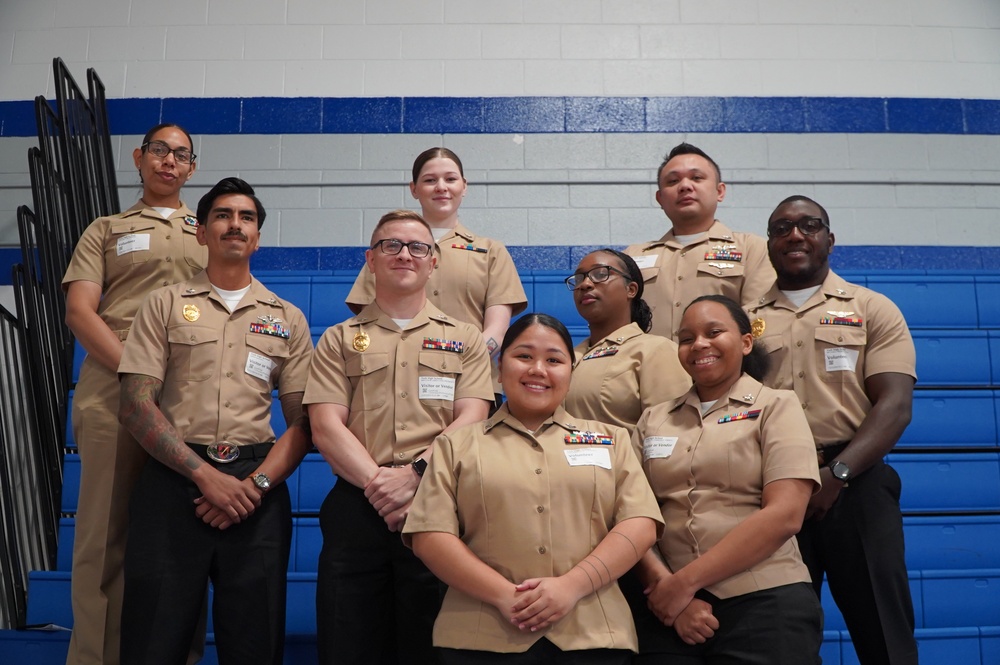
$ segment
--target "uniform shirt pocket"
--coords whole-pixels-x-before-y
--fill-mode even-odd
[[[770,335],[759,338],[756,342],[767,352],[770,363],[768,375],[772,382],[768,384],[775,388],[786,389],[792,389],[791,376],[788,353],[781,335]]]
[[[453,405],[456,385],[462,374],[462,359],[461,354],[447,351],[425,350],[420,352],[418,361],[419,367],[417,394],[432,395],[421,397],[421,403],[433,407],[444,407],[451,409]],[[450,399],[445,398],[450,394]]]
[[[216,371],[220,331],[212,328],[192,325],[185,325],[167,329],[171,357],[168,368],[175,373],[177,379],[184,381],[204,381],[213,376]]]
[[[121,220],[112,222],[110,226],[110,241],[106,249],[106,259],[110,265],[126,266],[134,264],[140,264],[149,261],[153,254],[153,238],[156,222],[139,218]]]
[[[190,226],[186,224],[182,226],[184,260],[189,266],[200,269],[204,267],[201,257],[205,255],[205,249],[198,243],[196,232],[198,226]]]
[[[866,329],[844,326],[821,326],[815,329],[815,339],[817,370],[823,381],[830,383],[841,383],[852,380],[856,375],[867,340]]]
[[[247,356],[244,368],[244,378],[251,387],[269,392],[276,387],[275,377],[280,376],[280,372],[289,356],[289,345],[286,339],[275,336],[256,333],[246,333]],[[262,378],[266,372],[267,379]]]
[[[361,353],[346,358],[345,373],[351,383],[353,390],[351,401],[351,410],[357,410],[361,411],[379,408],[385,404],[387,395],[391,388],[388,384],[388,367],[389,359],[387,353]]]

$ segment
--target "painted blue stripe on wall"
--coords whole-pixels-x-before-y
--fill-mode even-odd
[[[195,134],[376,133],[488,133],[641,132],[660,133],[706,132],[723,133],[877,133],[1000,134],[1000,100],[919,99],[913,98],[747,97],[520,97],[295,98],[263,97],[251,98],[108,99],[109,121],[113,134],[141,134],[160,121],[178,122]],[[0,101],[0,136],[35,136],[33,101]]]
[[[958,271],[1000,271],[1000,247],[882,246],[838,246],[835,253],[831,255],[831,265],[835,270],[871,271],[900,270],[921,272],[939,270]],[[354,272],[360,270],[364,262],[363,247],[340,246],[336,247],[264,247],[253,257],[252,270],[321,271],[344,270]],[[562,245],[558,246],[512,246],[508,248],[519,270],[559,270],[572,271],[583,256],[600,246]],[[21,261],[20,248],[0,248],[0,285],[11,285],[11,266]]]

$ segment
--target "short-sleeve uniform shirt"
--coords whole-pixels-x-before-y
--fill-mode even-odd
[[[672,230],[657,241],[629,246],[625,252],[635,259],[642,272],[645,286],[643,296],[653,312],[651,333],[675,339],[683,310],[697,297],[710,294],[724,295],[741,304],[750,304],[763,294],[776,277],[768,257],[766,240],[753,234],[732,231],[717,220],[700,241],[685,245],[680,244]]]
[[[273,389],[281,395],[305,391],[312,346],[308,325],[301,310],[274,295],[256,280],[231,314],[203,271],[190,280],[154,291],[140,308],[125,347],[118,373],[147,375],[163,381],[159,407],[184,442],[203,444],[226,442],[241,445],[275,441],[270,422]]]
[[[471,324],[482,331],[486,307],[497,305],[511,305],[515,316],[525,309],[527,302],[526,295],[512,259],[506,247],[500,242],[474,234],[459,223],[455,228],[435,243],[434,250],[437,264],[426,286],[427,299],[444,313],[458,320]],[[366,268],[362,268],[346,301],[351,307],[360,308],[375,300],[374,275]]]
[[[470,425],[439,437],[427,471],[419,487],[404,528],[404,539],[417,532],[445,532],[460,538],[475,555],[514,584],[533,577],[563,575],[591,553],[617,523],[639,516],[661,522],[656,504],[624,429],[572,417],[560,408],[533,434],[503,406],[488,420]],[[548,629],[526,634],[507,622],[496,608],[450,588],[434,626],[435,646],[501,652],[523,652],[543,636],[563,650],[607,648],[636,650],[637,642],[629,608],[616,583],[580,600],[571,612]],[[599,443],[587,435],[600,436]]]
[[[402,329],[374,303],[367,306],[356,316],[328,329],[317,344],[303,404],[333,403],[348,407],[349,415],[347,425],[379,465],[407,464],[420,454],[454,419],[454,400],[465,398],[493,399],[488,354],[481,333],[470,324],[454,320],[429,303]]]
[[[896,305],[881,294],[847,282],[831,271],[817,292],[798,309],[775,285],[747,311],[755,327],[762,330],[759,339],[771,356],[771,368],[764,382],[771,387],[794,390],[804,410],[818,447],[850,441],[872,406],[865,390],[864,380],[874,375],[887,372],[902,373],[916,378],[914,343],[904,318]]]
[[[576,362],[573,369],[570,389],[564,402],[565,409],[572,414],[625,428],[631,433],[642,412],[653,405],[672,400],[686,393],[691,384],[690,378],[679,363],[676,343],[664,337],[643,333],[637,324],[631,323],[592,344],[587,340],[575,347]]]
[[[140,202],[130,209],[117,215],[99,218],[90,224],[81,236],[62,282],[64,287],[75,281],[90,281],[101,285],[103,296],[97,311],[108,327],[124,339],[141,302],[153,290],[189,279],[201,271],[207,262],[207,248],[198,244],[196,236],[197,219],[183,203],[168,219]]]
[[[694,388],[683,398],[651,408],[640,419],[632,438],[643,459],[642,465],[660,505],[666,528],[658,546],[671,570],[676,572],[718,544],[731,530],[760,510],[764,485],[779,479],[804,479],[812,481],[815,491],[820,486],[815,451],[807,422],[793,392],[769,389],[745,374],[703,417],[698,396]],[[780,546],[769,558],[706,589],[722,599],[811,579],[793,537]]]

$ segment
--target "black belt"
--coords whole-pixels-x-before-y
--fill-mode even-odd
[[[227,464],[239,460],[250,461],[263,460],[272,448],[275,442],[240,445],[224,443],[205,444],[185,443],[204,460],[219,464]]]
[[[827,466],[831,462],[842,452],[846,449],[850,442],[844,442],[827,445],[817,449],[817,456],[818,464],[820,468]]]

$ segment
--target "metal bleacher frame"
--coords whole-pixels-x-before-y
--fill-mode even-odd
[[[17,213],[22,262],[12,268],[17,315],[0,308],[0,456],[0,628],[20,628],[25,626],[29,570],[53,570],[57,562],[64,454],[75,341],[65,322],[65,302],[60,283],[76,242],[92,218],[117,212],[118,195],[104,97],[104,86],[94,70],[88,71],[89,99],[84,95],[59,57],[52,60],[57,101],[54,107],[41,95],[34,102],[39,145],[27,153],[34,211],[24,204]]]

